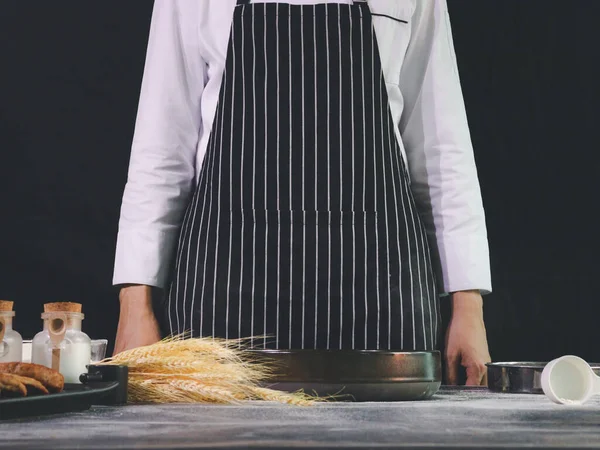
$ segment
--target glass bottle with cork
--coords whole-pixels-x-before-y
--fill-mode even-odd
[[[0,362],[22,362],[22,351],[23,343],[21,335],[13,329],[13,319],[15,315],[13,308],[14,302],[0,300]]]
[[[44,304],[44,312],[41,316],[44,322],[44,329],[34,337],[32,344],[32,363],[43,365],[58,371],[65,377],[65,383],[80,383],[79,376],[86,372],[91,359],[91,340],[82,330],[82,322],[84,318],[81,304],[61,302]]]

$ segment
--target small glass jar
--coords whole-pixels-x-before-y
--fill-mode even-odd
[[[21,335],[12,328],[13,319],[15,315],[15,311],[0,311],[0,335],[4,334],[0,342],[0,362],[22,362],[22,353],[23,341]]]
[[[87,368],[91,360],[91,340],[82,330],[83,313],[71,312],[44,312],[41,317],[44,321],[44,329],[34,337],[32,344],[32,363],[42,365],[59,371],[65,378],[65,383],[71,383],[78,384],[80,375],[87,372]]]

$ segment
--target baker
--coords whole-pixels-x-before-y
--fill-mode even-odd
[[[482,295],[491,290],[487,237],[483,208],[445,0],[363,0],[262,2],[242,0],[155,0],[128,179],[124,193],[116,253],[114,284],[122,286],[115,352],[155,342],[162,337],[152,305],[153,288],[162,289],[167,333],[229,338],[250,337],[258,348],[435,350],[441,346],[439,300],[452,302],[452,316],[445,339],[448,382],[455,383],[460,364],[467,369],[468,385],[485,383],[485,363],[490,360],[483,317]]]

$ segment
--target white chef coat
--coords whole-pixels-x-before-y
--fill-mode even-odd
[[[165,287],[184,212],[203,163],[215,112],[225,63],[232,16],[237,0],[156,0],[154,8],[127,183],[124,190],[116,253],[114,285],[128,283]],[[491,291],[489,253],[484,212],[454,50],[446,0],[369,0],[389,96],[390,106],[403,156],[408,166],[413,194],[429,236],[441,290],[446,293],[463,290],[478,289],[485,293]],[[318,0],[286,0],[285,3],[302,4],[325,3]],[[328,0],[328,3],[351,3],[351,0]]]

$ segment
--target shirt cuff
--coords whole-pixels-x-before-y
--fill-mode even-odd
[[[453,292],[471,290],[479,290],[483,296],[492,292],[490,260],[487,236],[483,235],[473,235],[462,237],[446,237],[436,238],[430,235],[430,242],[432,246],[432,258],[434,262],[434,266],[442,296]]]
[[[128,284],[142,284],[164,289],[168,282],[171,258],[166,256],[170,256],[174,247],[177,235],[176,233],[161,231],[119,230],[117,241],[113,281],[113,285]]]

